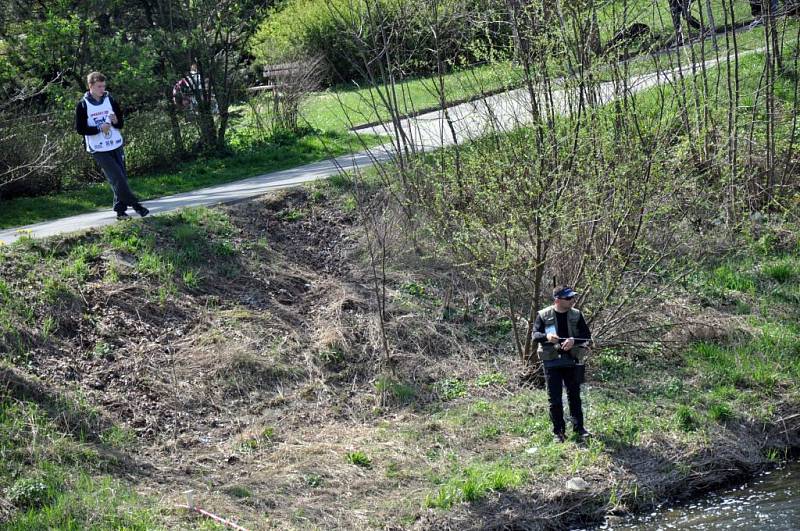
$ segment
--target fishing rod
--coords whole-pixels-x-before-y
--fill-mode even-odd
[[[596,341],[592,338],[569,338],[557,336],[557,339],[562,340],[566,340],[571,339],[575,342],[583,341],[586,342],[594,343]]]

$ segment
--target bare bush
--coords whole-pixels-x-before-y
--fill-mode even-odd
[[[303,57],[281,64],[272,65],[264,68],[264,75],[267,80],[267,84],[250,89],[255,95],[246,100],[251,112],[252,128],[260,139],[266,139],[279,131],[297,132],[301,127],[300,118],[300,109],[302,102],[320,88],[324,65],[321,57]]]
[[[302,57],[290,63],[290,67],[274,78],[276,89],[273,93],[275,117],[278,127],[291,131],[297,131],[299,123],[299,111],[301,103],[313,92],[319,89],[324,69],[323,59],[319,57]]]
[[[39,195],[58,190],[61,186],[61,175],[57,170],[58,165],[68,161],[63,160],[64,153],[58,129],[53,127],[54,117],[52,113],[36,113],[20,114],[7,112],[0,116],[0,178],[0,197],[11,197],[23,195]]]
[[[597,60],[602,50],[597,26],[599,3],[591,0],[566,6],[561,2],[508,2],[507,22],[513,27],[524,88],[506,95],[504,102],[476,102],[471,112],[486,122],[480,127],[469,128],[470,113],[448,107],[445,76],[449,66],[442,57],[432,89],[439,97],[438,141],[447,148],[426,155],[425,123],[402,120],[406,111],[401,51],[388,33],[381,33],[382,14],[377,8],[363,21],[370,30],[352,36],[370,35],[373,55],[353,58],[354,65],[374,87],[374,109],[390,111],[395,152],[394,167],[377,166],[380,179],[406,218],[400,230],[425,230],[455,261],[489,282],[492,291],[504,300],[519,358],[529,364],[536,361],[531,335],[536,310],[547,304],[552,284],[570,283],[582,292],[579,304],[585,311],[597,337],[603,344],[637,344],[662,336],[670,321],[650,321],[640,307],[661,302],[665,292],[693,269],[704,254],[704,234],[733,237],[754,210],[785,208],[788,167],[781,176],[779,161],[786,142],[793,143],[793,133],[780,142],[778,130],[796,122],[796,109],[780,108],[774,97],[780,66],[775,58],[774,19],[766,22],[764,71],[752,105],[742,112],[738,51],[734,41],[729,57],[706,58],[704,49],[678,49],[652,61],[662,73],[657,83],[646,76],[633,76],[624,64],[603,65]],[[725,104],[709,109],[712,98],[728,103],[728,131],[719,115]],[[624,56],[633,39],[619,39],[617,52]],[[640,96],[635,84],[650,83],[652,90]],[[746,129],[741,124],[746,113],[752,114]],[[748,160],[740,150],[741,144],[748,145]],[[366,228],[378,237],[377,225]],[[764,170],[753,171],[757,160]]]

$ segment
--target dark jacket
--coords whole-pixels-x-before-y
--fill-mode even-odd
[[[98,127],[88,125],[88,114],[87,105],[83,96],[76,105],[75,118],[75,127],[77,132],[82,135],[89,136],[99,134],[100,131]],[[122,129],[124,124],[124,120],[122,111],[115,99],[107,92],[100,101],[94,100],[90,94],[87,96],[99,104],[102,103],[104,98],[109,98],[113,111],[117,119],[117,124],[113,125],[117,129]]]
[[[534,325],[532,339],[539,344],[540,356],[546,367],[565,366],[575,365],[576,361],[581,361],[586,352],[585,347],[589,341],[577,341],[570,351],[566,352],[556,349],[554,344],[548,342],[546,328],[549,326],[556,327],[556,312],[552,305],[538,312]],[[569,337],[591,339],[591,334],[582,314],[579,310],[573,308],[566,312],[567,322],[569,330]],[[563,344],[565,337],[558,342]]]

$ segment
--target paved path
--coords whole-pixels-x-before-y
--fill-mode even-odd
[[[454,144],[453,131],[459,143],[475,139],[488,133],[509,131],[531,122],[531,106],[527,91],[518,89],[448,108],[446,111],[435,111],[401,121],[400,125],[408,140],[407,144],[418,150],[436,149]],[[387,144],[366,151],[233,182],[144,202],[154,216],[188,206],[204,206],[235,202],[259,196],[270,191],[332,176],[341,171],[367,167],[379,161],[387,161],[392,157],[393,147]],[[0,231],[0,242],[12,243],[24,235],[37,238],[99,227],[116,222],[115,215],[110,209]],[[624,89],[633,93],[675,80],[680,71],[676,69],[632,77]],[[558,90],[553,93],[552,104],[556,114],[568,114],[575,106],[575,90]],[[601,84],[597,91],[598,103],[606,103],[621,95],[622,87],[609,82]],[[391,124],[382,124],[377,126],[359,129],[363,133],[393,135],[397,129]],[[689,65],[682,68],[685,74],[691,74],[693,68],[698,71],[701,65]],[[714,67],[717,60],[706,61],[706,67]],[[446,115],[452,125],[452,131],[448,124]],[[755,50],[740,55],[759,52]]]
[[[241,180],[156,199],[143,201],[153,216],[185,207],[216,205],[226,203],[233,203],[262,195],[270,191],[287,187],[292,187],[305,182],[327,178],[340,172],[369,166],[378,161],[385,161],[391,158],[391,145],[376,147],[364,152],[346,155],[294,168],[274,172]],[[0,230],[0,242],[9,244],[24,236],[39,238],[104,226],[117,222],[115,213],[109,209],[10,229]]]
[[[436,111],[402,121],[397,129],[391,122],[359,129],[360,132],[395,136],[397,130],[401,129],[410,144],[419,150],[437,149],[444,146],[471,141],[491,133],[508,132],[532,122],[531,101],[527,89],[516,89],[510,91],[455,106],[442,111]],[[685,77],[700,72],[702,67],[711,68],[727,59],[722,55],[719,61],[712,59],[702,63],[690,64],[675,68],[631,77],[626,86],[612,82],[601,83],[594,91],[597,104],[604,104],[622,96],[625,90],[631,94],[676,81],[682,72]],[[555,114],[569,114],[578,108],[578,92],[574,89],[554,90],[549,102]],[[761,52],[763,48],[739,53],[739,57]],[[540,112],[546,113],[546,102],[538,101]]]

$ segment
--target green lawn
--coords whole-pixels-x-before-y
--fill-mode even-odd
[[[391,118],[381,98],[381,93],[386,94],[386,87],[354,86],[337,86],[314,95],[301,106],[302,119],[310,126],[319,130],[336,131]],[[523,80],[522,68],[510,62],[500,62],[451,73],[443,76],[445,98],[448,103],[461,101],[483,94],[520,86]],[[606,43],[619,29],[641,21],[653,29],[658,46],[666,45],[672,34],[672,24],[667,1],[641,0],[632,2],[626,14],[620,6],[621,2],[611,2],[600,12],[601,40]],[[439,77],[406,79],[398,84],[396,90],[399,110],[403,115],[439,107]],[[631,75],[669,67],[669,58],[645,54],[630,61],[628,68]],[[737,35],[737,46],[740,52],[764,46],[763,26],[751,31],[742,32]],[[713,39],[709,37],[684,49],[685,58],[695,56],[698,60],[704,53],[707,59],[714,57],[715,52]],[[740,2],[735,4],[736,22],[751,20],[748,3]],[[722,27],[725,21],[720,0],[713,0],[716,26]],[[717,38],[718,53],[722,56],[728,51],[725,34],[719,34]],[[796,22],[792,19],[781,19],[781,28],[785,23],[788,33],[796,30]],[[602,77],[609,69],[609,64],[601,60],[595,63]],[[693,4],[695,15],[699,17],[697,1]]]
[[[655,35],[671,37],[674,31],[668,0],[636,0],[620,1],[605,1],[604,6],[600,8],[598,15],[598,23],[601,29],[601,39],[604,43],[622,29],[629,27],[634,23],[646,24]],[[734,22],[738,23],[752,20],[749,3],[745,1],[734,1]],[[710,0],[712,17],[717,27],[722,27],[726,21],[725,10],[722,0]],[[706,0],[699,0],[692,3],[691,11],[695,18],[703,21],[706,25],[710,24]],[[725,8],[731,2],[725,1]],[[684,22],[684,31],[688,28]]]
[[[375,87],[350,85],[336,87],[316,94],[304,103],[301,109],[302,117],[311,127],[322,130],[340,130],[377,121],[382,121],[392,118],[382,102],[380,93],[386,94],[385,86]],[[486,93],[495,92],[518,86],[522,80],[522,70],[508,61],[475,67],[447,74],[441,80],[444,86],[445,100],[449,103],[461,101]],[[440,79],[436,77],[406,79],[397,84],[395,91],[399,109],[402,114],[409,114],[440,106],[439,85]]]

